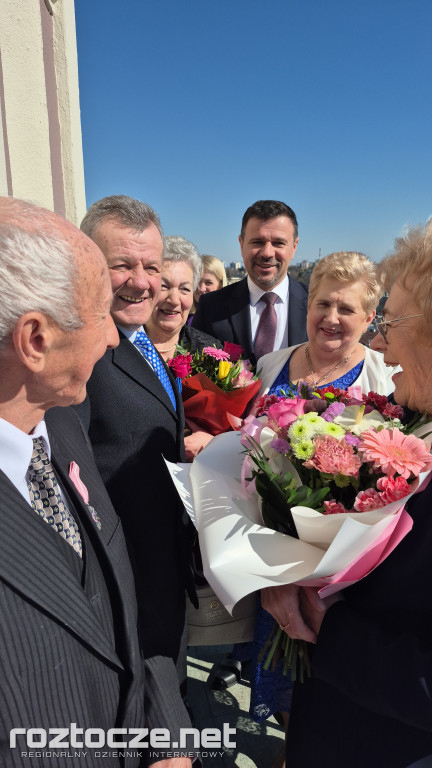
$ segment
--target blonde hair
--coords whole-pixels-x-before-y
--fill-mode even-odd
[[[378,281],[376,264],[370,260],[362,253],[342,251],[329,254],[319,261],[314,268],[311,275],[309,287],[308,308],[317,293],[321,279],[329,278],[347,284],[359,281],[364,282],[365,290],[361,297],[362,306],[368,316],[376,307],[383,292],[381,283]]]
[[[423,314],[423,318],[419,318],[419,326],[424,332],[428,333],[432,323],[432,218],[425,223],[418,225],[406,230],[404,235],[395,239],[394,251],[381,261],[377,269],[379,277],[388,293],[396,281],[405,291],[411,292],[414,301]]]
[[[202,270],[207,271],[214,275],[218,279],[220,284],[219,288],[225,287],[227,284],[227,280],[225,268],[222,262],[217,257],[210,255],[205,254],[201,256],[202,262]]]

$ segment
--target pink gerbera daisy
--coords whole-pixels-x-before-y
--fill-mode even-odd
[[[423,441],[413,435],[404,435],[398,428],[391,430],[383,429],[379,431],[373,429],[367,430],[362,433],[358,450],[363,453],[363,461],[373,462],[373,466],[380,469],[387,475],[393,475],[398,474],[407,479],[418,476],[420,472],[432,469],[432,457]]]
[[[218,360],[229,360],[230,354],[223,350],[218,349],[214,347],[206,347],[201,351],[205,354],[214,358]]]

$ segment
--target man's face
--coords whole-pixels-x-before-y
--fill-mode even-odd
[[[52,323],[53,343],[47,355],[44,373],[44,381],[50,393],[47,408],[51,405],[69,405],[82,402],[86,395],[86,385],[95,364],[103,355],[107,348],[115,348],[120,340],[110,313],[112,298],[112,293],[107,266],[99,248],[80,232],[72,246],[76,254],[79,242],[77,306],[83,325],[76,330],[67,332],[60,329],[56,324]]]
[[[299,239],[294,237],[294,227],[290,219],[286,216],[280,216],[265,220],[253,217],[247,222],[243,238],[239,236],[240,247],[245,268],[252,281],[260,288],[266,291],[270,290],[282,282],[287,273],[288,267],[295,253]]]
[[[108,265],[113,293],[112,316],[116,324],[131,330],[136,330],[146,323],[152,312],[161,288],[161,277],[163,242],[159,231],[155,225],[151,223],[143,232],[137,232],[120,224],[114,220],[107,220],[98,227],[94,240],[104,254]]]

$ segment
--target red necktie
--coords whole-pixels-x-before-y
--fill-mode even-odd
[[[272,292],[267,292],[262,295],[261,299],[266,305],[261,315],[255,339],[254,347],[255,355],[257,360],[265,354],[273,351],[277,327],[277,317],[274,305],[277,299],[277,295]]]

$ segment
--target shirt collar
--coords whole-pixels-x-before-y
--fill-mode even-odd
[[[41,421],[35,428],[30,436],[9,422],[0,418],[0,467],[7,476],[16,487],[22,482],[27,473],[33,450],[33,438],[38,437],[42,437],[47,451],[48,457],[51,461],[51,449],[45,422]]]
[[[134,343],[137,333],[144,330],[143,326],[137,329],[133,330],[128,329],[118,325],[117,327],[131,343]]]
[[[266,292],[264,291],[254,283],[248,274],[247,280],[250,297],[250,302],[254,307]],[[288,294],[289,280],[288,275],[286,275],[283,281],[279,284],[270,290],[277,295],[283,303],[286,303]]]

